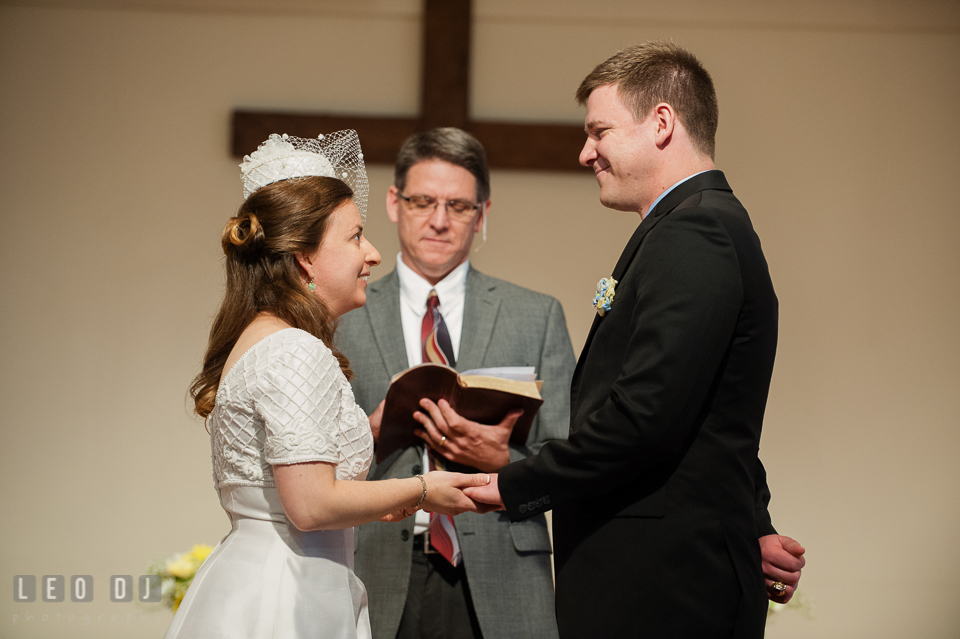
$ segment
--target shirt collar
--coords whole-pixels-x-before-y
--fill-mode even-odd
[[[447,275],[435,285],[431,284],[403,262],[402,252],[397,255],[396,269],[400,285],[401,299],[415,309],[419,309],[420,314],[425,313],[426,303],[430,291],[435,289],[440,300],[442,314],[445,299],[449,307],[457,299],[461,299],[465,296],[466,278],[470,263],[466,260]]]
[[[691,175],[677,182],[663,192],[653,203],[649,208],[647,212],[643,217],[646,218],[654,209],[660,201],[679,185],[691,179],[696,176],[706,172],[712,169],[708,169]]]

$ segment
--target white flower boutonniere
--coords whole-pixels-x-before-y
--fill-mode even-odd
[[[604,316],[607,311],[611,310],[612,303],[615,295],[615,287],[618,282],[610,276],[599,280],[597,287],[597,291],[594,298],[593,303],[600,316]]]

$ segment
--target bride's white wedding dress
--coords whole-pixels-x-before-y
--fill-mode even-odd
[[[215,486],[233,527],[199,570],[166,635],[166,639],[203,638],[369,638],[370,632],[365,588],[353,572],[354,529],[300,532],[286,519],[275,487],[271,465],[319,461],[335,463],[337,480],[364,479],[369,469],[373,442],[366,414],[355,403],[353,392],[331,351],[318,339],[299,329],[284,329],[263,339],[243,355],[222,379],[209,421]]]

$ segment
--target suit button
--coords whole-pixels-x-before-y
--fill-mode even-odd
[[[543,504],[545,505],[549,505],[550,503],[550,497],[547,495],[546,494],[543,498]]]
[[[520,504],[522,505],[519,505],[518,509],[521,514],[525,514],[527,511],[527,506],[524,504]]]
[[[409,530],[403,529],[405,530],[402,530],[400,535],[403,542],[408,541],[410,537],[410,533]]]
[[[421,465],[417,464],[412,467],[412,473],[413,475],[417,475],[421,474],[422,469]]]
[[[536,503],[533,501],[529,502],[528,501],[527,507],[528,511],[534,511],[536,508]]]

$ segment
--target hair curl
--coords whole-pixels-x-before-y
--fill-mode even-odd
[[[331,349],[347,379],[352,379],[349,361],[333,346],[337,320],[320,298],[307,290],[296,256],[315,251],[323,239],[331,214],[353,195],[352,189],[340,180],[315,176],[282,181],[265,186],[250,195],[224,229],[221,244],[226,257],[226,284],[224,297],[211,329],[202,368],[190,387],[196,414],[205,418],[212,412],[224,367],[230,353],[243,331],[260,313],[268,313],[315,336]]]
[[[235,250],[246,259],[260,256],[265,246],[266,238],[264,231],[255,213],[248,211],[239,213],[237,217],[230,218],[225,226],[222,237],[221,245],[225,255],[229,255],[229,250]]]

